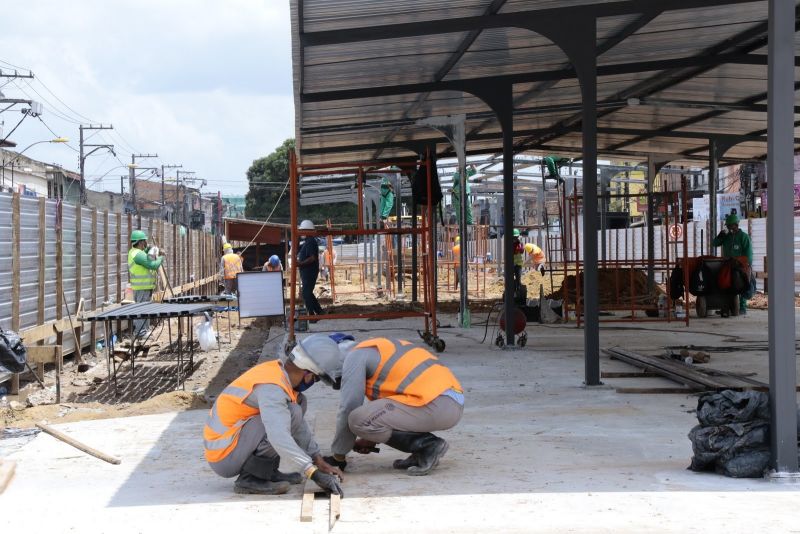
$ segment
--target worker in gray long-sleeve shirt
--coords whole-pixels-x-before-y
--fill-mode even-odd
[[[381,338],[372,338],[357,344],[344,342],[337,346],[334,341],[320,339],[316,346],[308,348],[309,355],[334,378],[341,374],[340,381],[333,381],[341,389],[336,435],[331,447],[333,456],[323,458],[326,462],[344,469],[346,465],[346,454],[352,450],[364,454],[375,451],[375,444],[382,443],[411,455],[407,458],[395,461],[392,467],[404,470],[411,476],[428,475],[448,449],[448,442],[430,432],[449,429],[458,423],[463,415],[464,397],[461,385],[449,369],[428,351],[405,340]],[[335,370],[330,363],[336,359],[330,354],[338,349],[341,368]]]
[[[285,363],[275,360],[257,365],[232,382],[217,398],[210,412],[204,430],[205,457],[214,472],[225,478],[238,476],[233,490],[238,493],[278,494],[287,492],[290,483],[299,484],[304,478],[300,473],[313,480],[323,489],[341,495],[341,472],[324,461],[311,431],[303,418],[305,399],[301,392],[320,379],[328,380],[304,354],[302,348],[294,350]],[[289,464],[292,470],[290,474],[281,473],[277,468],[281,460]]]

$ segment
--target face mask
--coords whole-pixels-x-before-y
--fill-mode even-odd
[[[303,392],[313,386],[318,379],[315,375],[307,372],[304,376],[303,380],[293,389],[298,392]],[[310,375],[313,378],[309,381],[306,381],[306,377]]]

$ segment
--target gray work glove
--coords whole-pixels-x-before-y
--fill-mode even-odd
[[[344,497],[342,489],[339,482],[339,478],[337,476],[324,473],[318,469],[309,477],[323,489],[331,493],[339,495],[343,498]]]

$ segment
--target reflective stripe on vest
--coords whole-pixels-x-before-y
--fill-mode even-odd
[[[376,338],[359,343],[356,348],[374,348],[378,350],[381,360],[373,375],[366,381],[365,394],[371,400],[382,398],[391,398],[401,403],[412,406],[421,406],[430,402],[449,388],[461,393],[461,385],[449,369],[445,366],[430,352],[407,341]]]
[[[135,263],[135,257],[140,253],[145,254],[141,249],[131,248],[128,253],[129,282],[133,290],[151,290],[156,288],[156,272],[145,267]]]
[[[259,414],[259,409],[249,406],[244,402],[252,392],[255,386],[262,384],[273,384],[282,388],[292,402],[297,403],[297,393],[293,390],[280,362],[276,360],[255,366],[238,378],[221,392],[210,411],[203,431],[204,439],[205,456],[208,462],[217,462],[225,458],[236,447],[241,428],[253,417]]]
[[[228,280],[236,278],[236,274],[243,271],[242,259],[238,254],[232,253],[228,253],[223,256],[224,278]]]

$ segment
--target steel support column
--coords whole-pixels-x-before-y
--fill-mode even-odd
[[[562,46],[574,66],[579,78],[583,108],[582,114],[583,174],[583,264],[584,268],[583,275],[585,377],[584,381],[586,386],[601,385],[600,374],[599,336],[598,251],[597,221],[598,217],[597,182],[597,61],[596,45],[597,23],[595,16],[591,15],[582,20],[575,21],[574,32]]]
[[[713,255],[713,248],[710,241],[717,235],[718,225],[718,217],[717,194],[719,187],[719,169],[718,165],[719,161],[719,147],[717,139],[711,138],[709,141],[709,182],[708,186],[709,190],[709,228],[708,253]]]
[[[514,302],[513,246],[514,210],[514,140],[513,117],[513,88],[512,84],[500,85],[482,82],[471,86],[470,92],[484,101],[492,110],[495,114],[502,131],[503,149],[503,237],[502,259],[504,276],[504,292],[503,296],[506,346],[515,346],[515,336],[513,320],[515,307]],[[501,259],[498,255],[498,265]]]
[[[793,139],[794,77],[795,2],[786,0],[769,0],[768,131],[768,148],[769,204],[767,244],[770,288],[770,303],[768,312],[771,430],[771,461],[776,477],[787,476],[798,477],[797,419],[794,284],[794,246],[793,187],[794,165]]]
[[[655,284],[655,220],[654,213],[655,207],[654,194],[655,180],[657,172],[655,159],[652,154],[648,156],[647,165],[647,211],[646,215],[647,231],[647,274],[648,292],[653,292]]]
[[[513,87],[509,85],[502,89],[498,88],[497,93],[499,106],[495,109],[503,134],[503,191],[504,213],[503,237],[504,281],[504,304],[506,345],[511,346],[515,345],[514,333],[514,283],[513,264],[514,188],[513,177],[514,163],[513,100]]]

